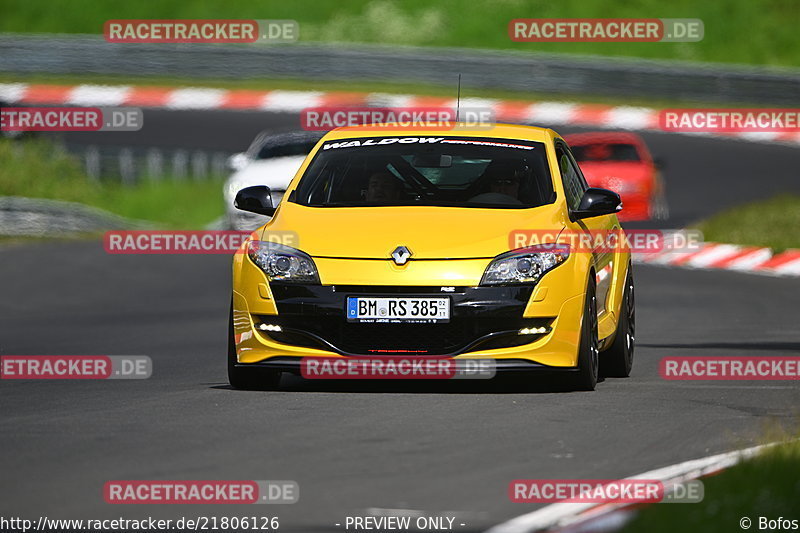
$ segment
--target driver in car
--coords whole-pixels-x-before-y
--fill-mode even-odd
[[[520,197],[521,177],[525,175],[526,167],[509,162],[493,162],[486,169],[481,179],[485,185],[484,193],[473,197],[469,201],[480,203],[496,203],[521,204]]]
[[[491,176],[490,185],[490,192],[495,193],[502,194],[513,198],[518,199],[519,195],[520,180],[517,172],[504,173],[497,171]]]
[[[403,190],[403,186],[401,181],[389,172],[383,171],[374,173],[369,177],[366,195],[366,201],[371,202],[393,202],[401,199]]]

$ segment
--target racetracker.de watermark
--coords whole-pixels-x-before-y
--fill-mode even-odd
[[[52,132],[113,131],[139,131],[143,126],[143,112],[140,108],[126,107],[92,108],[86,107],[8,107],[0,109],[0,131],[9,131],[20,132],[31,131]]]
[[[301,376],[307,379],[413,379],[492,379],[497,371],[494,359],[458,359],[424,356],[405,357],[397,356],[381,356],[372,358],[360,357],[335,358],[331,357],[304,357],[301,361]]]
[[[800,356],[769,356],[765,357],[749,356],[705,356],[699,357],[678,356],[662,358],[659,365],[659,373],[664,380],[800,380]]]
[[[260,20],[248,19],[244,20],[200,19],[192,20],[180,19],[127,19],[125,20],[107,20],[104,25],[104,36],[106,41],[113,43],[232,43],[244,44],[261,42],[276,43],[296,42],[299,38],[299,24],[294,20]]]
[[[697,19],[646,18],[639,19],[627,18],[531,18],[529,19],[512,19],[508,25],[508,34],[512,41],[521,42],[698,42],[703,40],[704,32],[703,20]]]
[[[7,355],[0,357],[0,379],[6,380],[33,379],[58,380],[138,379],[148,379],[152,374],[152,359],[147,356],[31,356]]]
[[[461,129],[473,129],[490,128],[495,125],[494,111],[489,108],[470,107],[457,109],[448,107],[434,106],[388,107],[324,106],[303,109],[300,115],[302,129],[310,131],[327,131],[341,127],[354,127],[365,130],[404,130],[408,129],[442,131]]]
[[[104,234],[104,247],[106,252],[110,254],[228,254],[244,252],[241,247],[250,237],[254,241],[270,242],[292,247],[298,247],[298,234],[291,231],[265,231],[260,235],[256,232],[203,230],[181,231],[137,230],[133,231],[109,231]]]
[[[698,132],[715,133],[758,132],[800,132],[800,108],[747,108],[728,109],[667,109],[659,111],[659,126],[661,130],[669,132]]]
[[[115,480],[104,483],[103,496],[106,503],[113,504],[293,504],[299,500],[299,486],[297,482],[286,480],[277,481],[257,480]]]
[[[538,247],[563,244],[569,245],[571,253],[594,253],[627,252],[641,254],[652,254],[665,252],[692,253],[702,249],[703,235],[700,230],[625,230],[621,229],[555,230],[518,229],[509,233],[509,248],[513,250],[536,246]]]
[[[576,479],[516,479],[508,485],[508,496],[511,501],[517,503],[551,503],[555,502],[584,503],[700,503],[704,497],[704,486],[701,480],[691,480],[680,483],[674,482],[664,483],[658,480],[648,479],[620,479],[616,480]]]
[[[626,503],[654,503],[662,500],[664,493],[664,486],[660,481],[644,479],[605,480],[533,479],[519,479],[511,482],[508,489],[510,501],[518,503],[550,503],[554,502],[597,503],[615,502]]]

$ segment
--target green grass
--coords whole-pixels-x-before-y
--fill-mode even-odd
[[[0,196],[18,196],[51,199],[77,202],[103,209],[115,214],[128,218],[153,222],[162,227],[180,229],[200,229],[224,213],[222,198],[222,179],[212,179],[203,181],[145,180],[135,185],[129,186],[113,182],[94,182],[84,174],[78,161],[72,156],[44,140],[29,140],[18,142],[0,141]]]
[[[797,37],[797,28],[800,24],[800,11],[795,0],[722,0],[711,2],[691,0],[630,0],[615,2],[604,0],[569,0],[558,2],[543,0],[487,0],[476,3],[457,0],[351,0],[344,2],[309,0],[268,0],[256,3],[249,0],[164,0],[157,2],[104,2],[96,0],[0,0],[0,31],[27,32],[101,33],[104,21],[111,19],[210,18],[294,19],[300,23],[300,41],[383,43],[381,44],[463,47],[705,61],[784,66],[800,66],[800,41]],[[508,38],[507,27],[512,18],[699,18],[705,22],[705,39],[697,43],[515,43]]]
[[[799,520],[798,507],[800,500],[800,441],[795,440],[768,448],[757,456],[736,465],[718,475],[704,479],[704,500],[699,503],[675,504],[657,504],[643,509],[626,527],[622,532],[672,533],[676,531],[715,533],[727,533],[742,530],[738,523],[743,516],[752,520],[751,531],[763,531],[767,529],[759,529],[759,517],[774,519],[781,517]]]
[[[692,226],[703,231],[705,241],[757,246],[770,247],[777,253],[790,248],[800,248],[800,234],[797,230],[800,226],[800,195],[784,194],[774,198],[737,207],[722,212]]]

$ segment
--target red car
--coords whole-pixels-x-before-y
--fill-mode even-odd
[[[619,219],[625,221],[635,221],[668,218],[668,209],[663,182],[658,166],[643,140],[636,134],[625,132],[592,132],[564,136],[590,186],[609,189],[619,194],[623,201],[623,209],[618,215]]]

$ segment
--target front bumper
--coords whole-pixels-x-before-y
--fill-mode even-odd
[[[559,367],[549,366],[526,359],[495,359],[495,365],[494,370],[496,374],[528,372],[543,373],[547,373],[570,374],[578,371],[578,367]],[[301,367],[302,357],[297,357],[285,356],[283,357],[273,357],[257,363],[242,363],[235,365],[240,368],[262,368],[270,370],[290,373],[298,375],[302,375],[302,371]]]
[[[499,370],[528,370],[567,369],[576,367],[584,294],[563,299],[560,306],[542,302],[538,314],[534,300],[542,300],[547,291],[538,286],[492,287],[453,287],[452,292],[442,292],[439,286],[412,286],[296,285],[272,283],[269,288],[275,313],[253,312],[246,298],[234,291],[234,324],[239,364],[266,366],[287,371],[296,371],[300,358],[307,356],[321,357],[444,356],[459,358],[494,358]],[[451,318],[448,323],[430,324],[347,323],[345,316],[347,296],[425,296],[448,297],[451,301]],[[520,328],[545,327],[548,333],[519,335]],[[261,331],[260,324],[280,327],[281,331]]]

